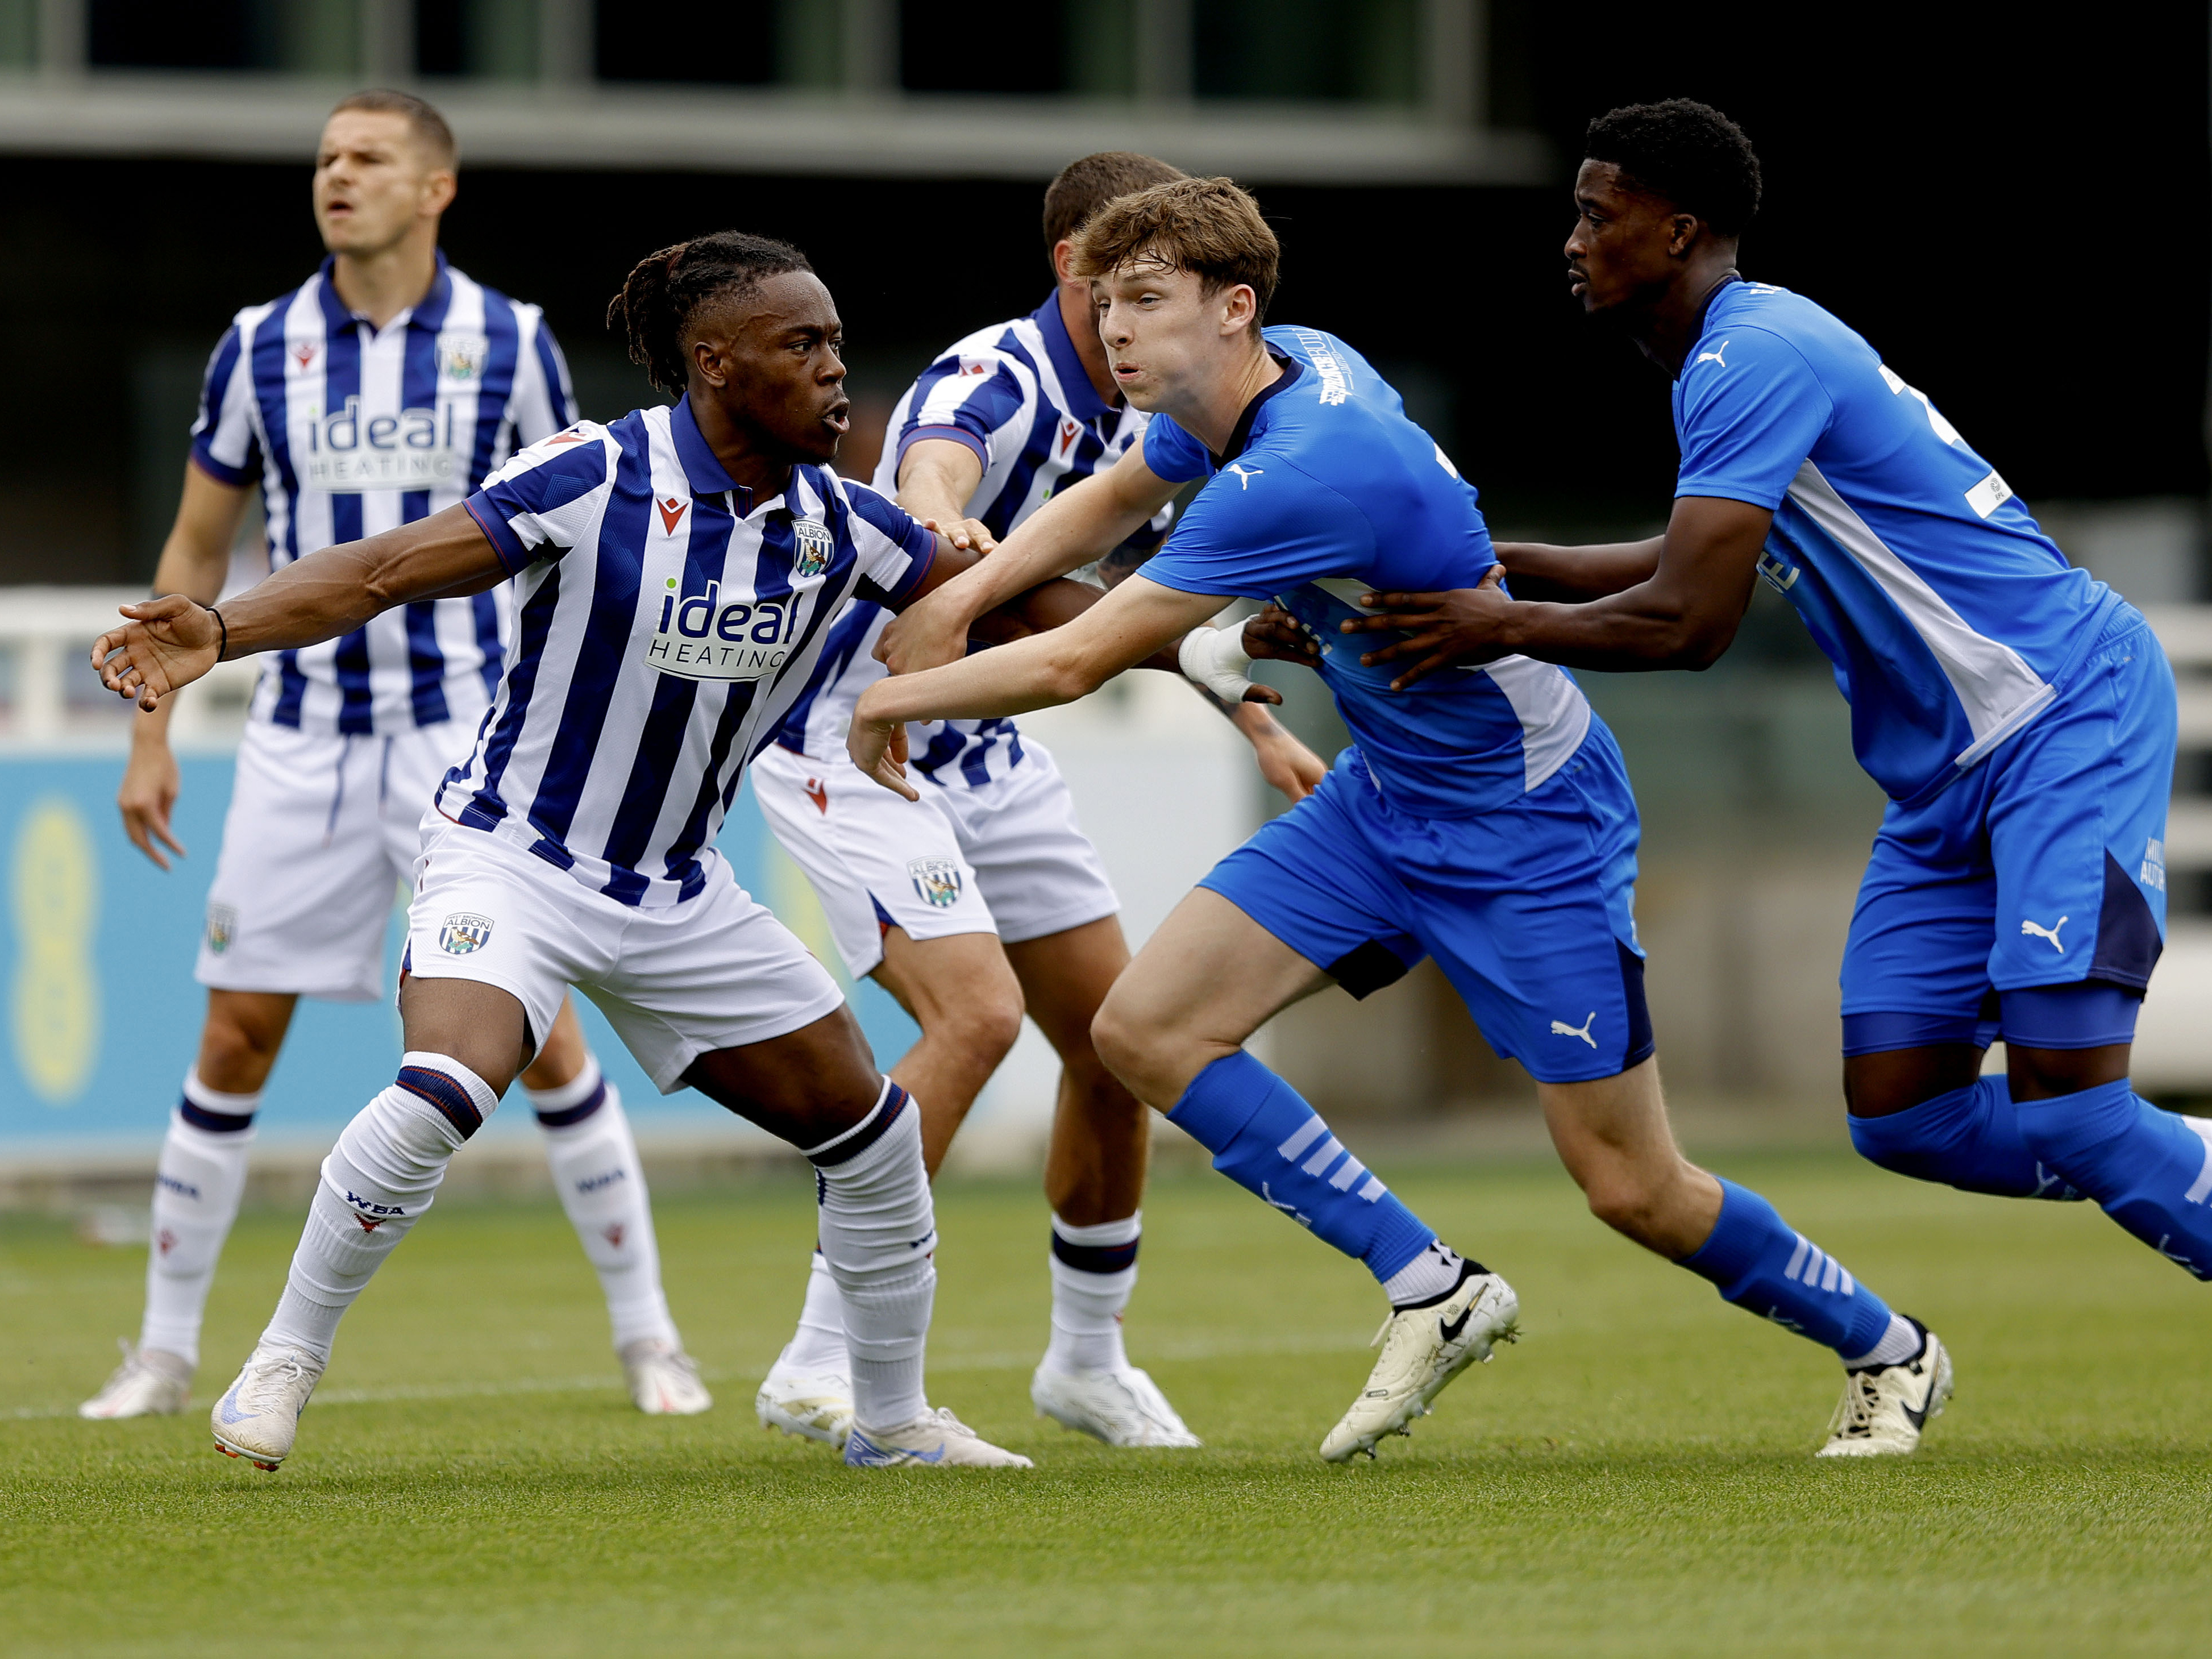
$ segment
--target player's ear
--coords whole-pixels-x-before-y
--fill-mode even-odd
[[[1075,281],[1072,240],[1063,238],[1055,243],[1051,251],[1051,261],[1057,280],[1064,284]]]
[[[1677,213],[1670,216],[1670,237],[1668,251],[1671,257],[1680,258],[1687,256],[1701,227],[1701,222],[1693,215]]]
[[[456,173],[452,168],[441,168],[433,172],[425,181],[424,209],[433,216],[441,215],[451,206],[458,193],[458,179]]]

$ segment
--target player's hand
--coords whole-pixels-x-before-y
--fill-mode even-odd
[[[1321,661],[1317,640],[1311,629],[1279,605],[1271,603],[1244,623],[1243,647],[1251,658],[1290,661],[1318,670]]]
[[[156,842],[179,859],[187,855],[185,848],[173,836],[171,815],[180,789],[180,775],[174,756],[166,740],[141,739],[133,744],[117,799],[128,839],[164,872],[171,867]]]
[[[890,619],[872,653],[895,674],[918,672],[963,659],[968,651],[969,629],[975,621],[955,599],[948,599],[942,588],[920,599]]]
[[[131,621],[99,636],[91,648],[91,661],[106,687],[149,713],[163,697],[207,673],[217,661],[222,630],[212,611],[177,594],[119,608],[119,613]]]
[[[1409,636],[1361,657],[1363,665],[1413,659],[1413,665],[1392,681],[1392,690],[1402,690],[1438,669],[1462,663],[1483,663],[1508,653],[1509,648],[1498,641],[1512,599],[1502,587],[1503,568],[1493,564],[1476,587],[1435,592],[1369,592],[1360,600],[1373,614],[1341,623],[1343,633],[1398,631]]]
[[[1328,764],[1287,729],[1270,718],[1267,731],[1248,733],[1263,779],[1294,805],[1313,793],[1328,775]]]
[[[940,520],[931,517],[921,520],[924,527],[946,537],[956,547],[972,551],[980,556],[988,555],[999,545],[994,536],[982,521],[970,518]]]
[[[848,729],[848,753],[859,769],[879,784],[909,800],[919,800],[918,792],[906,781],[907,734],[905,722],[868,718],[867,694],[864,692]]]

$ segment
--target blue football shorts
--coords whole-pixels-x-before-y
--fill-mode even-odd
[[[2075,1047],[2130,1040],[2134,1007],[2162,950],[2166,897],[2163,842],[2176,753],[2176,695],[2171,668],[2150,629],[2139,626],[2094,653],[2032,723],[1931,799],[1888,805],[1857,900],[1840,974],[1848,1053],[1972,1040],[1985,1045],[2000,1027],[2028,1046]],[[2094,1009],[2101,1030],[2069,1036],[2062,1008]],[[2086,981],[2101,989],[2056,1000],[2023,994],[2039,988],[2079,988]]]
[[[1610,732],[1597,720],[1574,757],[1536,790],[1508,806],[1462,819],[1421,818],[1395,811],[1382,796],[1357,748],[1346,750],[1320,787],[1224,859],[1198,884],[1221,896],[1359,998],[1390,983],[1432,954],[1492,1047],[1542,1081],[1562,1083],[1609,1078],[1644,1060],[1655,1049],[1632,912],[1639,823],[1623,762]]]

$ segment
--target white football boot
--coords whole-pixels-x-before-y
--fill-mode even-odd
[[[124,1358],[97,1394],[78,1406],[78,1416],[89,1419],[110,1419],[179,1413],[188,1402],[194,1367],[179,1356],[158,1350],[139,1350],[125,1340],[118,1339]]]
[[[854,1424],[844,1443],[844,1461],[848,1467],[870,1468],[911,1466],[1029,1468],[1032,1460],[985,1442],[956,1418],[948,1407],[933,1408],[911,1423],[887,1431],[869,1431]]]
[[[299,1419],[324,1370],[324,1363],[301,1348],[258,1346],[240,1374],[214,1407],[210,1419],[216,1445],[228,1456],[245,1458],[264,1471],[275,1471],[293,1449]]]
[[[1420,1308],[1393,1311],[1374,1339],[1382,1350],[1360,1395],[1321,1444],[1320,1454],[1326,1461],[1343,1463],[1362,1451],[1373,1458],[1377,1441],[1387,1436],[1408,1434],[1410,1420],[1428,1413],[1431,1401],[1468,1364],[1492,1358],[1494,1344],[1517,1340],[1517,1296],[1500,1277],[1486,1272],[1470,1272],[1447,1298]]]
[[[1893,1364],[1847,1371],[1844,1395],[1830,1424],[1828,1437],[1815,1455],[1825,1457],[1894,1455],[1913,1453],[1921,1441],[1927,1423],[1941,1414],[1953,1394],[1953,1363],[1948,1350],[1935,1334],[1911,1320],[1923,1339],[1922,1352],[1912,1358]]]
[[[1033,1377],[1030,1395],[1038,1414],[1118,1448],[1194,1448],[1201,1446],[1146,1370],[1130,1366],[1067,1371],[1051,1370],[1040,1364]]]
[[[639,1410],[648,1414],[691,1415],[703,1413],[712,1407],[712,1397],[699,1376],[696,1363],[678,1346],[657,1339],[643,1339],[626,1346],[619,1354],[630,1397]]]
[[[844,1447],[854,1420],[850,1378],[838,1372],[803,1370],[787,1363],[787,1347],[772,1367],[757,1395],[755,1409],[764,1429],[780,1429],[786,1434],[815,1439],[836,1448]]]

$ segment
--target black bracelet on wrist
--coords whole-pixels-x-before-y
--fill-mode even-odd
[[[212,605],[206,607],[217,622],[221,635],[217,659],[218,663],[226,659],[228,650],[228,634],[227,626],[218,609]]]

